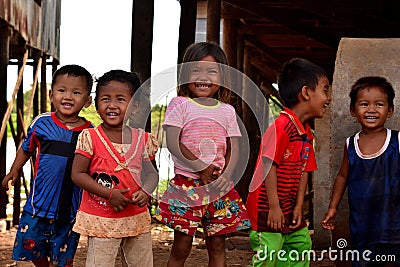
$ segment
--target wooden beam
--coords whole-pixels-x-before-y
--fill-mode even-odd
[[[228,4],[224,1],[223,1],[222,5],[221,18],[224,19],[250,19],[254,18],[254,15],[241,9],[235,7]]]
[[[154,7],[154,0],[133,0],[132,25],[131,57],[131,71],[136,71],[141,75],[142,81],[146,81],[151,75],[152,46],[153,36],[153,29]]]
[[[260,51],[264,53],[270,57],[274,61],[279,65],[282,65],[285,61],[282,56],[281,56],[273,49],[266,45],[254,36],[248,35],[245,36],[245,41],[249,43]]]
[[[236,68],[237,64],[237,26],[238,22],[236,20],[228,19],[224,19],[223,22],[223,33],[224,31],[223,38],[223,48],[227,56],[229,64],[231,67]]]
[[[35,50],[33,57],[34,57],[34,63],[32,73],[33,80],[34,82],[32,90],[32,93],[34,97],[33,102],[33,117],[35,117],[39,115],[39,91],[37,90],[36,89],[38,74],[40,70],[41,66],[41,56],[39,52]],[[29,118],[25,118],[28,120],[29,120]],[[38,68],[39,66],[39,70]]]
[[[260,141],[260,133],[256,115],[257,110],[254,110],[257,105],[257,101],[261,101],[256,97],[260,94],[256,94],[253,90],[255,88],[247,83],[252,82],[247,79],[243,79],[242,99],[247,101],[242,101],[242,120],[246,129],[248,139],[246,138],[242,138],[242,146],[249,146],[249,158],[247,161],[248,163],[240,181],[235,187],[238,192],[243,199],[247,199],[248,191],[248,187],[252,178],[256,161],[257,159]],[[253,77],[251,65],[252,56],[254,48],[253,47],[245,46],[244,51],[243,68],[244,72],[249,78]],[[245,143],[248,141],[248,144]]]
[[[183,55],[185,51],[188,46],[195,42],[196,21],[197,7],[197,0],[185,0],[180,2],[181,7],[180,20],[179,32],[178,49],[178,64],[182,63]]]
[[[47,73],[47,63],[46,65],[47,59],[47,55],[43,53],[42,58],[41,72],[40,91],[40,112],[42,113],[47,112],[47,83],[46,79]]]
[[[131,71],[137,72],[141,77],[142,82],[145,82],[147,86],[141,90],[143,90],[142,98],[140,102],[140,110],[143,111],[138,114],[137,118],[140,119],[140,125],[137,126],[144,129],[149,132],[151,131],[151,120],[149,115],[150,105],[150,90],[151,86],[149,81],[146,82],[151,77],[152,48],[153,38],[154,1],[154,0],[133,0],[132,15],[132,30],[131,53]]]
[[[207,42],[212,42],[216,44],[220,44],[220,34],[221,12],[221,0],[208,0],[207,3],[207,23],[206,30],[207,28],[206,38]]]
[[[314,48],[321,49],[327,49],[334,50],[333,48],[309,38],[303,35],[286,33],[282,33],[280,34],[256,34],[257,38],[262,42],[268,44],[268,46],[272,48],[279,47],[286,47],[290,48],[295,47]]]
[[[32,95],[30,100],[28,104],[26,117],[25,118],[24,124],[23,126],[25,130],[29,124],[30,118],[32,104],[35,108],[36,105],[36,110],[34,107],[34,111],[33,115],[34,119],[38,114],[35,114],[35,110],[37,113],[38,109],[38,103],[35,101],[38,101],[38,95],[37,84],[39,72],[41,69],[42,62],[42,58],[40,57],[37,61],[37,66],[35,66],[34,71],[34,76],[32,88]]]
[[[305,35],[329,46],[333,47],[337,47],[341,37],[333,37],[332,34],[329,34],[323,31],[322,27],[317,27],[303,20],[299,19],[301,10],[293,8],[294,9],[285,8],[285,9],[274,7],[266,8],[261,5],[257,2],[253,0],[223,0],[227,3],[233,6],[241,9],[247,12],[253,14],[257,18],[267,18],[276,22],[284,26],[297,32]],[[303,14],[305,18],[309,14],[307,14]],[[312,20],[312,17],[307,18]]]
[[[10,42],[11,28],[4,23],[4,24],[0,22],[0,118],[2,122],[5,117],[6,112],[7,108],[7,79],[8,75],[7,68],[10,56],[10,50],[9,52]],[[7,139],[5,135],[3,138],[0,138],[0,176],[2,180],[6,174],[6,145]],[[8,196],[6,190],[0,185],[0,218],[7,218],[6,207],[8,203]]]
[[[368,37],[372,34],[376,37],[399,37],[399,33],[395,31],[394,32],[392,27],[388,27],[391,23],[390,19],[385,19],[389,16],[376,16],[377,13],[383,14],[390,12],[391,9],[396,7],[398,12],[400,6],[398,1],[386,1],[382,2],[378,1],[369,1],[372,5],[365,5],[361,2],[353,1],[348,1],[345,5],[339,1],[323,0],[318,1],[310,0],[288,0],[291,4],[316,15],[326,18],[331,21],[335,21],[343,25],[352,25],[352,28],[342,32],[343,36],[353,36]],[[357,14],[355,14],[355,10],[357,10]]]
[[[277,77],[279,73],[277,70],[277,68],[273,68],[267,65],[258,59],[256,58],[251,61],[251,64],[256,67],[259,71],[263,73],[263,74],[268,80],[272,82],[276,82],[277,81]]]

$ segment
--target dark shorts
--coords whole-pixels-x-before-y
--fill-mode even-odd
[[[207,236],[222,235],[249,228],[250,224],[247,212],[244,204],[238,193],[234,188],[221,197],[210,196],[210,193],[200,191],[194,191],[194,188],[202,188],[204,184],[200,179],[194,179],[185,177],[181,175],[177,175],[171,181],[167,190],[166,190],[156,211],[155,218],[173,229],[184,233],[193,236],[199,226],[203,227],[204,231]]]
[[[80,235],[72,230],[73,223],[59,222],[56,220],[45,218],[35,217],[28,213],[22,212],[13,250],[12,257],[13,260],[24,261],[30,261],[40,259],[46,257],[50,257],[50,262],[57,266],[72,266],[74,255],[76,251]]]

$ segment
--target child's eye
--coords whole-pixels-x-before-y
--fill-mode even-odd
[[[192,73],[195,73],[196,74],[200,72],[199,69],[192,69]]]
[[[99,99],[101,100],[100,101],[104,102],[109,101],[109,98],[107,97],[103,97]]]
[[[120,102],[124,102],[125,100],[126,99],[122,97],[118,97],[117,100]]]
[[[83,94],[79,91],[75,91],[74,94],[76,95],[78,95]]]
[[[59,88],[58,87],[57,92],[63,93],[64,91],[65,93],[65,89]]]
[[[366,107],[367,105],[368,107],[368,103],[360,103],[360,106]]]
[[[218,73],[218,71],[214,69],[212,69],[208,71],[210,72],[208,73],[214,74]]]
[[[382,103],[377,103],[376,105],[377,107],[381,107],[386,106]]]

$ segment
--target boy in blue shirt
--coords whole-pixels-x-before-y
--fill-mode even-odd
[[[36,117],[29,127],[27,136],[17,154],[9,173],[3,179],[2,186],[8,189],[8,183],[11,179],[12,186],[20,177],[18,173],[37,148],[34,175],[30,182],[30,193],[22,212],[13,250],[12,259],[22,261],[32,261],[35,266],[72,266],[74,256],[79,240],[79,235],[71,230],[81,198],[81,190],[71,181],[71,168],[78,135],[85,128],[92,127],[91,123],[84,118],[78,116],[81,109],[90,105],[91,101],[90,93],[93,85],[93,79],[90,73],[83,67],[76,65],[66,65],[57,70],[53,76],[51,89],[49,95],[56,111],[42,114]]]

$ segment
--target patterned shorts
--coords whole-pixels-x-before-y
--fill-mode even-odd
[[[165,224],[171,228],[193,236],[200,225],[203,227],[204,231],[207,236],[222,235],[250,228],[250,224],[247,212],[243,202],[237,191],[233,188],[223,196],[219,197],[214,196],[204,188],[204,183],[199,179],[192,179],[181,175],[177,175],[171,181],[168,188],[165,192],[156,211],[155,219]]]
[[[56,220],[45,218],[35,217],[24,211],[21,216],[12,255],[13,260],[24,261],[30,261],[48,257],[50,257],[50,262],[57,266],[72,266],[74,257],[78,244],[80,235],[72,230],[73,223],[63,223]]]

